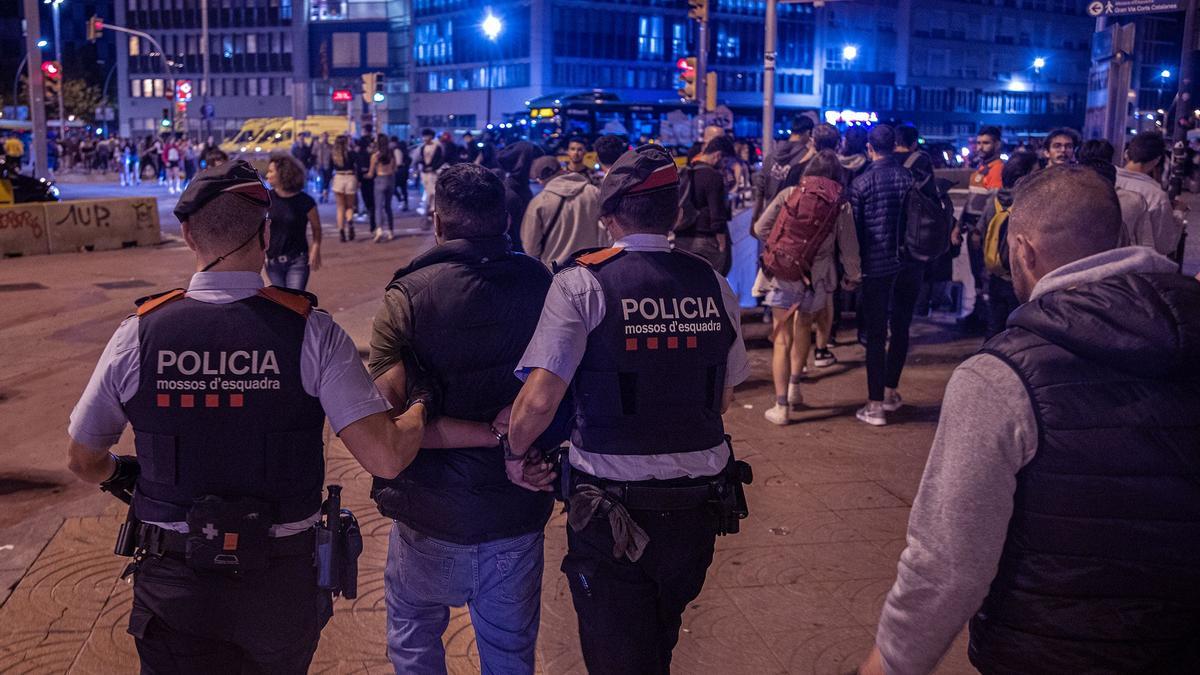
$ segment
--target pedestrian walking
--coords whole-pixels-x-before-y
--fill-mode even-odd
[[[898,410],[903,402],[897,390],[909,347],[909,329],[923,271],[921,266],[906,258],[901,245],[907,194],[913,183],[912,175],[894,157],[896,134],[891,126],[878,124],[869,131],[867,149],[871,162],[866,171],[850,184],[847,195],[854,217],[859,245],[863,277],[861,308],[865,328],[868,401],[856,414],[859,420],[875,426],[887,425],[886,413]]]
[[[1177,264],[1145,247],[1116,247],[1122,227],[1119,203],[1111,186],[1090,168],[1063,164],[1033,174],[1016,184],[1008,232],[1014,288],[1023,304],[1009,317],[1008,328],[955,370],[945,392],[938,429],[908,522],[907,543],[880,617],[875,648],[859,673],[930,673],[969,619],[969,660],[981,673],[1191,673],[1200,651],[1193,628],[1200,619],[1200,572],[1193,563],[1200,555],[1200,491],[1195,461],[1200,421],[1200,282],[1177,273]]]
[[[1008,317],[1021,304],[1014,291],[1011,276],[1011,257],[1007,236],[1013,201],[1013,192],[1019,181],[1031,174],[1039,168],[1037,155],[1030,152],[1017,152],[1006,162],[1002,171],[1002,186],[992,201],[984,210],[981,220],[984,225],[984,256],[987,273],[985,281],[989,299],[986,338],[990,339],[1004,330]]]
[[[482,673],[533,673],[543,571],[543,530],[551,512],[551,495],[521,489],[505,477],[504,445],[509,409],[521,386],[513,371],[538,322],[551,276],[535,259],[514,253],[505,234],[504,191],[498,176],[471,162],[448,167],[438,178],[435,235],[440,243],[395,273],[375,320],[371,342],[370,370],[384,396],[400,405],[409,398],[408,383],[418,375],[416,363],[441,394],[440,415],[429,424],[418,460],[393,480],[376,479],[372,492],[382,514],[393,519],[385,576],[385,597],[388,614],[388,655],[397,673],[435,673],[447,670],[442,637],[448,625],[449,607],[466,605],[471,615]],[[566,436],[564,416],[561,428],[538,447],[555,448]]]
[[[415,458],[423,432],[426,403],[419,399],[393,421],[389,407],[370,380],[349,337],[309,295],[262,285],[271,198],[257,173],[246,162],[238,161],[200,172],[174,208],[185,241],[196,257],[189,287],[144,298],[113,335],[70,419],[69,469],[79,477],[132,502],[121,552],[132,556],[133,602],[128,624],[144,672],[179,673],[248,672],[306,673],[332,609],[331,587],[351,591],[356,555],[344,547],[345,567],[340,570],[315,562],[322,511],[325,420],[367,472],[394,477]],[[117,457],[109,450],[131,424],[137,454]],[[317,579],[333,579],[322,588]]]
[[[533,196],[530,186],[530,173],[533,161],[544,154],[540,148],[527,141],[519,141],[506,146],[499,152],[497,160],[503,175],[502,180],[506,191],[505,205],[508,221],[508,235],[513,240],[515,250],[524,252],[523,243],[521,239],[521,227],[526,210]]]
[[[682,174],[681,179],[678,219],[673,228],[675,246],[708,260],[711,266],[723,276],[728,274],[732,265],[732,252],[727,224],[732,217],[724,178],[718,168],[725,157],[733,152],[732,142],[726,136],[718,136],[711,141]]]
[[[325,203],[329,201],[334,170],[332,166],[332,159],[333,145],[330,141],[328,132],[322,132],[318,141],[314,142],[313,153],[314,160],[320,183],[319,196],[320,203]]]
[[[198,156],[196,146],[190,137],[185,137],[183,144],[183,163],[184,187],[191,182],[198,170]]]
[[[369,230],[372,234],[376,231],[377,221],[374,179],[370,171],[372,158],[375,152],[373,136],[365,135],[359,138],[354,150],[356,174],[362,196],[363,206],[368,218]]]
[[[131,138],[122,139],[120,146],[121,160],[121,171],[119,181],[121,186],[141,185],[141,155],[135,141]]]
[[[390,241],[394,236],[394,221],[391,203],[394,191],[397,166],[389,138],[384,134],[378,134],[374,145],[375,149],[370,158],[368,175],[374,189],[374,203],[378,213],[373,220],[379,226],[374,228],[374,240],[377,244],[386,238],[382,227],[386,220],[387,230],[386,239]]]
[[[336,222],[341,242],[353,241],[355,237],[354,223],[353,219],[357,200],[358,185],[356,156],[349,146],[349,136],[339,135],[336,139],[331,154],[331,164],[334,174],[332,184],[336,207]]]
[[[667,236],[679,205],[677,170],[672,156],[659,145],[645,145],[624,154],[611,168],[601,187],[601,214],[616,246],[576,258],[576,265],[556,275],[547,295],[539,324],[515,372],[526,381],[512,408],[506,469],[512,481],[533,490],[553,490],[564,470],[562,493],[568,508],[567,551],[563,566],[577,615],[583,658],[589,674],[668,673],[684,610],[700,593],[712,558],[716,534],[735,533],[746,508],[740,487],[750,467],[734,462],[721,417],[732,400],[733,387],[745,380],[750,371],[740,333],[738,300],[723,277],[697,258],[671,249]],[[551,422],[569,387],[574,390],[572,445],[560,466],[552,466],[531,444]]]
[[[397,200],[401,205],[401,211],[409,211],[409,194],[408,190],[412,160],[408,145],[397,137],[391,136],[391,146],[396,167],[394,194]]]
[[[598,187],[613,165],[629,147],[628,140],[621,136],[610,134],[599,137],[594,143],[594,147],[601,170],[593,176],[593,183]]]
[[[821,315],[828,313],[838,281],[837,262],[844,268],[843,287],[852,291],[861,281],[859,250],[853,214],[843,197],[842,170],[840,160],[834,151],[826,148],[810,160],[798,186],[786,187],[771,201],[753,227],[753,234],[771,249],[771,254],[790,261],[805,260],[801,266],[807,273],[804,278],[790,279],[765,273],[765,305],[771,308],[773,345],[772,371],[775,388],[775,404],[764,413],[772,424],[785,425],[791,422],[793,406],[804,405],[800,384],[808,361],[814,324],[821,324]]]
[[[842,139],[842,146],[840,150],[840,159],[845,171],[844,177],[847,185],[865,171],[868,163],[866,149],[868,132],[865,127],[856,125],[847,128]]]
[[[321,246],[322,236],[320,219],[315,201],[306,192],[306,170],[292,155],[277,153],[269,160],[266,178],[272,188],[269,214],[271,221],[270,241],[267,252],[266,273],[272,285],[304,291],[311,271],[318,271],[321,266]],[[311,230],[311,243],[308,237]]]
[[[16,132],[9,132],[6,136],[4,143],[4,151],[7,163],[18,171],[20,170],[21,160],[24,154],[24,144]]]
[[[611,245],[611,239],[601,225],[599,217],[599,191],[583,173],[564,171],[556,156],[543,156],[533,161],[532,176],[543,188],[529,203],[521,228],[521,240],[525,245],[525,253],[540,259],[548,268],[555,269],[573,258],[573,254],[581,251]]]
[[[1140,195],[1144,203],[1144,217],[1137,218],[1135,229],[1130,231],[1128,240],[1131,245],[1146,246],[1154,249],[1160,254],[1177,259],[1177,251],[1184,227],[1175,216],[1171,201],[1161,186],[1162,173],[1167,151],[1166,143],[1161,133],[1154,130],[1137,134],[1125,147],[1125,165],[1116,169],[1116,186],[1122,190]]]
[[[176,136],[165,136],[162,154],[165,162],[166,180],[169,194],[174,194],[182,191],[181,182],[181,175],[183,156],[180,138],[177,134]]]
[[[421,131],[422,143],[418,150],[418,162],[423,193],[423,209],[426,230],[431,228],[435,211],[435,197],[437,174],[446,163],[446,159],[443,152],[442,145],[435,141],[435,133],[433,129],[426,128]]]

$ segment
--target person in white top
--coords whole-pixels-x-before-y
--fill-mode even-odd
[[[1166,143],[1161,132],[1141,132],[1132,139],[1125,149],[1125,166],[1117,169],[1116,187],[1120,190],[1136,193],[1145,200],[1145,217],[1138,218],[1135,227],[1129,232],[1130,244],[1154,248],[1158,253],[1174,258],[1183,230],[1182,223],[1175,217],[1171,201],[1160,183],[1163,163],[1167,150]]]

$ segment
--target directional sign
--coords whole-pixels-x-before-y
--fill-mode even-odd
[[[353,96],[351,91],[347,89],[338,89],[332,91],[331,98],[333,102],[347,102],[352,100]]]
[[[1088,14],[1093,17],[1108,16],[1124,16],[1151,13],[1182,11],[1186,9],[1186,0],[1091,0],[1087,5]]]

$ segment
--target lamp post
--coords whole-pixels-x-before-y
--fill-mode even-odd
[[[1032,87],[1033,89],[1034,99],[1036,99],[1038,90],[1038,85],[1042,71],[1046,65],[1046,58],[1038,56],[1033,61],[1032,66],[1034,74]],[[1031,105],[1036,105],[1036,102],[1031,102]]]
[[[54,35],[55,60],[62,64],[62,57],[60,33],[60,6],[63,0],[44,0],[45,4],[50,4],[52,8],[52,15]],[[64,83],[60,80],[57,97],[58,113],[59,123],[58,136],[60,139],[65,137],[65,116],[63,88]]]
[[[497,17],[488,9],[486,15],[481,24],[481,28],[484,34],[494,47],[494,45],[503,28],[501,20]],[[486,115],[484,127],[490,122],[492,111],[492,49],[489,48],[486,71],[485,75],[487,83],[487,92]]]
[[[1167,107],[1164,103],[1163,99],[1164,97],[1164,90],[1166,87],[1168,81],[1172,75],[1172,71],[1168,69],[1162,69],[1159,75],[1160,85],[1158,89],[1158,107],[1163,108]]]
[[[857,59],[859,54],[858,47],[855,45],[845,45],[842,50],[842,55],[843,59],[847,64],[847,68]]]
[[[18,66],[14,75],[12,90],[13,92],[13,104],[15,108],[19,103],[19,93],[18,89],[19,83],[19,76],[24,69],[28,60],[29,54],[27,50]],[[45,48],[48,43],[45,39],[39,39],[36,44],[38,48]]]

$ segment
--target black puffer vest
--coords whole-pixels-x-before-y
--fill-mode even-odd
[[[437,383],[443,395],[442,412],[447,417],[490,423],[499,411],[513,402],[522,385],[513,372],[537,325],[552,276],[538,260],[512,252],[507,237],[483,239],[450,241],[429,251],[398,272],[387,289],[404,293],[411,307],[412,331],[410,338],[419,364]],[[496,447],[422,450],[410,466],[391,482],[376,478],[373,491],[382,513],[432,537],[460,544],[474,544],[542,530],[549,516],[553,497],[517,487],[506,477],[502,451]]]
[[[970,624],[970,660],[983,674],[1072,673],[1194,673],[1200,660],[1200,283],[1175,274],[1125,274],[1045,295],[1019,308],[1008,320],[1009,329],[986,344],[983,350],[1009,363],[1025,382],[1039,424],[1036,457],[1018,473],[1013,513],[997,575],[981,608]]]
[[[587,452],[618,455],[641,455],[702,451],[721,445],[724,435],[721,407],[728,353],[736,334],[725,307],[717,278],[706,261],[683,252],[637,252],[625,251],[595,253],[578,259],[597,279],[604,293],[605,317],[589,335],[586,352],[572,383],[577,408],[571,442]]]

